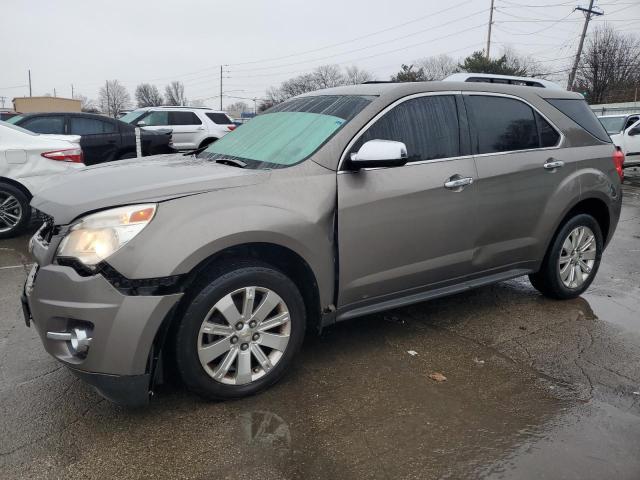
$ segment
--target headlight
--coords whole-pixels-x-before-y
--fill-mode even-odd
[[[140,233],[153,218],[156,211],[156,204],[143,204],[116,208],[89,215],[82,218],[71,227],[69,232],[61,242],[57,252],[57,256],[64,257],[72,257],[77,259],[88,266],[94,266],[114,253]]]

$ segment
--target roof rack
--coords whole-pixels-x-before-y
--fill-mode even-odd
[[[512,76],[495,74],[473,73],[468,73],[456,73],[448,76],[442,81],[474,82],[483,83],[505,84],[543,88],[557,89],[564,90],[561,86],[553,82],[546,80],[537,78],[529,77]]]

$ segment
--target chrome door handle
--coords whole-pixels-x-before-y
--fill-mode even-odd
[[[444,183],[444,187],[451,190],[455,190],[460,189],[460,190],[466,186],[470,185],[474,182],[472,177],[460,177],[454,176]]]
[[[565,163],[562,161],[554,161],[556,160],[550,161],[548,160],[543,166],[545,169],[550,170],[563,167]]]

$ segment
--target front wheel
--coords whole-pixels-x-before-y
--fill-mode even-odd
[[[19,189],[11,185],[4,183],[0,183],[0,239],[14,237],[21,233],[29,224],[31,217],[31,208],[29,202],[29,198]]]
[[[591,216],[587,214],[579,214],[569,220],[561,227],[543,261],[540,271],[529,276],[531,282],[534,287],[546,296],[557,299],[564,299],[575,298],[584,292],[593,281],[600,263],[603,247],[603,236],[598,222]]]
[[[287,276],[267,265],[254,262],[228,266],[220,270],[221,274],[202,281],[198,292],[186,308],[176,336],[176,360],[179,373],[189,389],[206,398],[213,399],[239,398],[259,392],[276,382],[290,367],[304,337],[306,323],[304,303],[298,289]]]

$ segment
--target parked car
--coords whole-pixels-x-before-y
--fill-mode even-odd
[[[174,365],[187,387],[206,398],[227,399],[253,394],[267,388],[290,370],[307,330],[525,275],[542,294],[557,299],[575,298],[587,289],[597,272],[603,250],[612,237],[620,215],[622,164],[608,135],[580,95],[555,89],[463,82],[362,84],[314,92],[280,103],[194,156],[153,157],[138,163],[116,163],[86,169],[36,196],[32,204],[51,218],[31,240],[36,265],[27,280],[23,299],[27,325],[33,322],[47,351],[112,401],[142,405],[168,364]]]
[[[0,239],[15,236],[24,230],[30,223],[32,212],[29,203],[34,192],[55,175],[84,166],[82,152],[79,144],[80,138],[73,136],[39,135],[19,127],[0,121]]]
[[[142,127],[146,130],[153,130],[171,128],[173,132],[173,147],[178,150],[192,150],[206,146],[217,140],[236,128],[235,124],[224,112],[202,107],[161,106],[140,108],[129,113],[119,119],[125,122]]]
[[[136,158],[135,127],[124,122],[100,115],[87,113],[73,113],[61,112],[59,113],[42,113],[22,114],[11,118],[8,122],[22,127],[37,133],[79,135],[86,165],[92,165],[109,161]],[[172,147],[172,134],[169,128],[151,132],[141,132],[141,148],[143,156],[170,153],[175,151]]]
[[[625,114],[621,115],[613,115],[599,116],[598,118],[607,132],[615,143],[615,137],[623,132],[640,119],[640,114]]]
[[[624,168],[640,166],[640,121],[636,121],[614,139],[612,138],[613,142],[618,146],[624,155]]]

